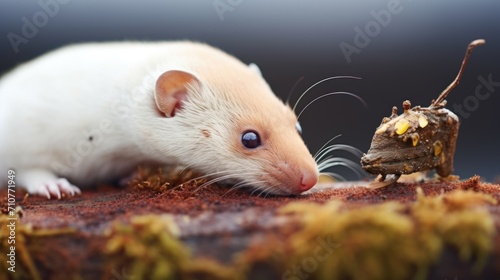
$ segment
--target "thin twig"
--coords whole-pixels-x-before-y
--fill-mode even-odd
[[[441,106],[441,104],[452,89],[458,85],[462,75],[471,53],[474,48],[478,46],[486,44],[484,39],[477,39],[479,40],[475,40],[468,45],[465,56],[463,60],[462,64],[457,76],[454,80],[440,95],[431,105],[430,107],[436,107]]]

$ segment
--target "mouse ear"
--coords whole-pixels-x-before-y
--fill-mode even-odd
[[[175,111],[182,109],[182,103],[187,99],[188,89],[188,85],[194,83],[199,83],[199,80],[193,75],[184,71],[174,70],[164,72],[164,73],[159,76],[156,82],[154,97],[158,110],[165,114],[166,117],[172,117],[175,115]]]

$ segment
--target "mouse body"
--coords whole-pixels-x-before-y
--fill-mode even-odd
[[[0,147],[0,184],[6,186],[8,169],[15,169],[17,185],[25,187],[29,193],[61,198],[61,193],[74,195],[84,188],[103,182],[108,182],[125,177],[139,165],[157,164],[189,167],[224,182],[251,187],[273,194],[299,194],[313,187],[318,179],[317,166],[299,134],[300,127],[293,111],[274,94],[255,65],[247,65],[220,50],[202,43],[181,41],[177,42],[129,42],[89,43],[66,46],[18,66],[0,79],[0,132],[2,139]]]

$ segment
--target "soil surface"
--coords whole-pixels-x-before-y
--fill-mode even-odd
[[[416,188],[421,187],[425,195],[433,196],[459,189],[468,189],[490,194],[500,202],[500,185],[481,183],[477,176],[468,180],[457,182],[398,183],[389,187],[373,190],[364,187],[366,182],[321,185],[308,194],[288,197],[259,194],[244,190],[232,190],[226,187],[214,185],[187,184],[179,187],[163,190],[148,188],[102,186],[93,190],[84,190],[81,195],[48,200],[42,197],[28,196],[21,189],[17,189],[16,202],[22,209],[19,215],[22,224],[31,226],[33,230],[46,229],[73,229],[73,234],[48,236],[41,243],[39,238],[36,242],[28,238],[26,242],[39,275],[45,279],[61,279],[76,272],[84,279],[101,279],[106,273],[102,264],[104,260],[102,249],[105,243],[103,236],[107,228],[115,221],[128,222],[132,216],[144,214],[171,214],[180,229],[180,238],[191,250],[195,257],[205,257],[216,260],[221,263],[229,263],[234,254],[247,248],[253,240],[267,237],[269,233],[280,234],[276,230],[286,221],[276,217],[276,209],[291,202],[302,201],[321,203],[335,199],[346,202],[349,208],[392,201],[411,203],[416,200],[417,193]],[[462,267],[452,252],[441,260],[439,265],[431,273],[432,278],[439,279],[440,275],[451,275]],[[493,275],[500,275],[500,237],[496,234],[493,252],[481,277],[486,280]],[[498,204],[490,207],[489,211],[494,215],[497,231],[500,229],[500,208]],[[0,209],[6,215],[7,203],[7,189],[0,189]]]

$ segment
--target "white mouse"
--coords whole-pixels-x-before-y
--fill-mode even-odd
[[[60,198],[62,193],[69,195],[80,193],[79,189],[125,177],[141,164],[164,164],[189,167],[222,182],[251,187],[273,194],[299,194],[311,188],[317,183],[319,175],[317,165],[300,136],[300,127],[292,110],[275,96],[255,65],[247,65],[220,50],[201,43],[185,42],[116,42],[79,44],[62,48],[20,65],[0,79],[0,171],[0,186],[6,186],[8,169],[16,171],[16,184],[25,187],[29,193]]]

